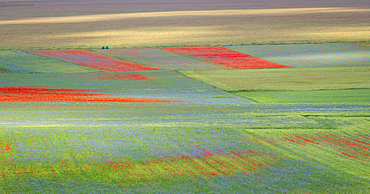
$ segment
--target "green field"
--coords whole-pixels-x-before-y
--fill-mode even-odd
[[[233,94],[247,98],[257,102],[264,103],[366,103],[370,103],[370,99],[369,94],[370,94],[370,90],[366,88],[367,89],[342,89],[320,90],[307,90],[277,91],[250,91],[236,92],[232,92]]]
[[[364,66],[366,67],[344,67],[322,68],[298,68],[276,69],[265,69],[257,70],[253,69],[249,70],[214,70],[192,71],[180,71],[182,74],[222,89],[227,91],[250,90],[297,90],[320,89],[334,89],[357,88],[369,88],[370,74],[370,67]]]

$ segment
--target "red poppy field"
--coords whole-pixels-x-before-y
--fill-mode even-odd
[[[173,52],[177,54],[184,55],[196,58],[213,63],[224,66],[239,69],[250,69],[273,68],[285,68],[290,66],[283,65],[279,64],[249,55],[222,47],[163,47],[164,50]]]
[[[86,90],[64,89],[53,89],[43,88],[21,87],[2,87],[0,90],[0,102],[172,102],[169,100],[149,99],[145,98],[123,98],[113,97],[106,95],[100,94],[86,93],[82,92],[99,92],[96,90]]]

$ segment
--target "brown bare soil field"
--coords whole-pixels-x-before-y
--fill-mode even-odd
[[[368,42],[370,38],[370,6],[363,0],[348,1],[340,0],[300,2],[290,0],[274,1],[212,0],[199,1],[195,0],[186,1],[152,0],[123,1],[113,0],[104,1],[100,0],[63,1],[47,0],[0,1],[0,49],[35,49],[96,48],[102,45],[108,45],[112,48],[125,47],[145,47],[187,45],[219,45],[262,44],[316,42]]]

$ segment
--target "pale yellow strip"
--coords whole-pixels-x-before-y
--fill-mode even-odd
[[[232,10],[222,10],[200,11],[180,11],[158,12],[132,13],[112,14],[92,15],[78,16],[56,17],[48,17],[34,18],[18,20],[6,20],[0,21],[0,25],[19,24],[36,24],[59,23],[71,23],[86,22],[103,21],[123,19],[137,18],[160,17],[188,16],[230,16],[235,15],[239,16],[273,14],[281,14],[285,15],[294,14],[322,13],[350,12],[369,12],[370,9],[365,9],[338,7],[332,7],[330,8],[300,8],[278,9],[254,9]]]
[[[207,35],[217,34],[220,32],[210,30],[209,28],[202,28],[182,27],[172,28],[164,27],[159,28],[144,28],[136,30],[115,30],[101,31],[85,32],[73,33],[61,35],[45,36],[51,38],[71,38],[78,37],[82,38],[82,37],[86,38],[101,37],[114,37],[118,36],[133,37],[147,37],[151,38],[162,37],[178,37],[178,38],[186,36],[192,36],[192,35],[196,36]]]
[[[322,38],[322,37],[335,39],[344,37],[349,38],[370,38],[370,27],[367,27],[363,26],[365,27],[344,27],[328,29],[323,29],[319,31],[315,32],[305,32],[297,33],[297,34],[302,36],[303,37],[318,37],[318,39]]]

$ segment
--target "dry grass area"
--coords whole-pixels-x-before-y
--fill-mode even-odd
[[[260,3],[252,1],[245,2],[240,0],[223,1],[219,0],[212,3],[208,0],[200,2],[194,0],[188,2],[159,0],[155,1],[144,0],[134,1],[116,1],[86,0],[78,2],[68,1],[61,3],[46,1],[30,1],[12,1],[0,2],[0,32],[1,36],[0,49],[17,49],[96,48],[102,45],[109,45],[113,48],[124,47],[133,47],[183,45],[226,45],[307,42],[370,41],[370,6],[361,5],[361,1],[353,3],[351,7],[344,2],[308,4],[298,4],[286,0],[282,2]],[[348,7],[328,7],[335,5]]]

